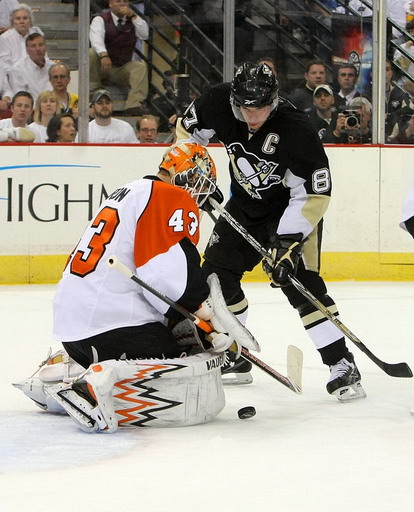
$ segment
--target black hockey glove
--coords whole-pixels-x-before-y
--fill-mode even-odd
[[[224,200],[224,198],[223,194],[220,189],[216,187],[215,191],[211,194],[209,196],[200,207],[203,210],[207,212],[212,212],[214,209],[210,203],[209,200],[210,197],[216,201],[221,204]]]
[[[281,235],[277,235],[275,240],[272,245],[271,250],[273,264],[266,260],[263,260],[263,268],[271,280],[273,285],[277,287],[283,286],[290,283],[287,276],[296,274],[297,269],[301,256],[301,250],[304,242],[302,233],[295,233],[297,234]]]

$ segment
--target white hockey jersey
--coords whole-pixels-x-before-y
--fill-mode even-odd
[[[141,325],[152,322],[164,322],[168,316],[173,317],[177,314],[165,303],[127,277],[106,265],[107,257],[114,255],[125,265],[137,274],[139,278],[191,311],[195,311],[208,295],[209,290],[200,266],[200,257],[195,246],[199,239],[199,209],[187,191],[153,178],[140,179],[117,189],[102,204],[95,218],[91,221],[69,259],[58,287],[53,306],[54,320],[53,334],[57,340],[66,342],[77,341],[117,328]]]

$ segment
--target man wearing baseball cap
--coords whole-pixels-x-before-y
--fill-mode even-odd
[[[330,142],[337,142],[332,132],[335,130],[337,117],[337,110],[335,106],[335,97],[332,88],[327,84],[321,84],[314,89],[313,96],[313,100],[314,110],[308,114],[312,124],[319,135],[321,141],[325,143]]]
[[[134,130],[130,124],[117,118],[113,118],[113,103],[109,92],[104,89],[98,89],[93,95],[91,99],[91,108],[94,119],[89,123],[88,140],[89,143],[131,143],[135,144],[138,142]]]

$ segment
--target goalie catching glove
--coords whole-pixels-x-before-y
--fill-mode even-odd
[[[298,265],[300,260],[302,247],[304,242],[302,233],[295,233],[297,234],[281,235],[277,235],[271,249],[272,263],[267,260],[263,260],[263,268],[271,280],[273,285],[277,287],[283,286],[289,283],[288,275],[296,275]]]
[[[240,352],[242,347],[260,352],[260,347],[257,341],[254,337],[240,322],[236,317],[228,308],[224,299],[218,277],[213,273],[207,279],[210,289],[210,295],[195,313],[197,317],[210,323],[214,330],[213,332],[206,335],[206,339],[212,344],[212,351],[221,352],[230,348],[234,342],[237,347],[234,351]]]

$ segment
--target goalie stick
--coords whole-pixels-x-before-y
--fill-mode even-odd
[[[412,370],[406,362],[396,363],[388,363],[381,360],[369,350],[367,346],[354,334],[334,315],[298,280],[293,275],[289,275],[289,279],[292,285],[330,321],[380,368],[387,374],[393,377],[398,377],[409,378],[413,377]],[[247,230],[234,219],[229,212],[216,201],[209,196],[208,200],[212,206],[234,229],[268,261],[273,264],[274,262],[270,253],[264,248],[259,243],[254,237],[249,234]]]
[[[281,374],[244,348],[241,351],[241,356],[285,386],[299,395],[302,391],[302,378],[303,356],[301,350],[291,344],[287,351],[287,377]],[[199,327],[206,332],[212,332],[212,327],[206,321],[202,320],[141,279],[128,268],[120,262],[116,256],[110,256],[107,260],[107,265],[119,271],[166,303],[181,314],[186,318],[191,320]]]

